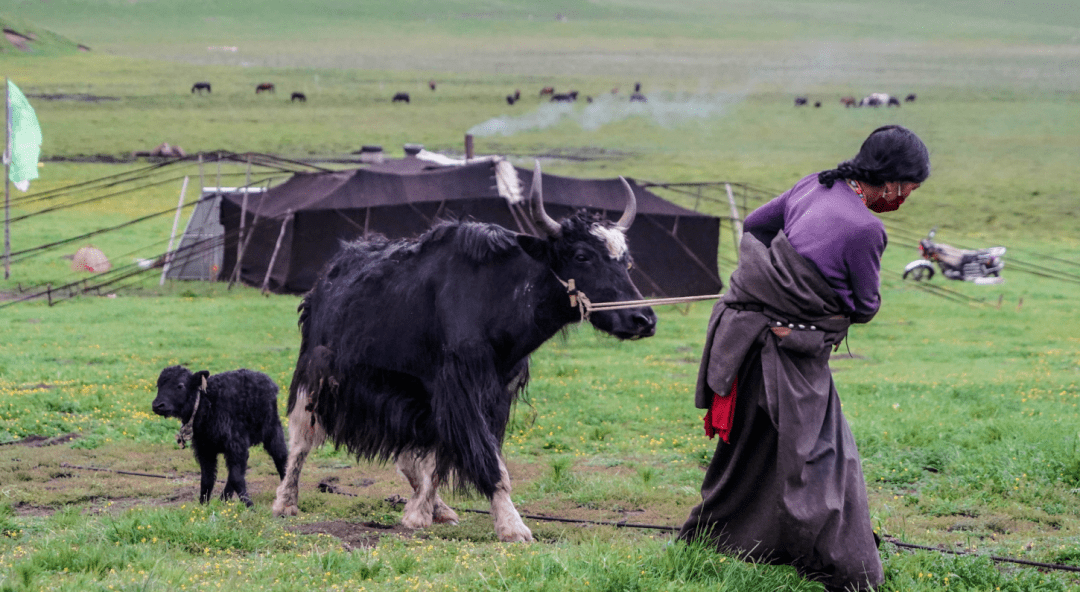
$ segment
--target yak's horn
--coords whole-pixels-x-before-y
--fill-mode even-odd
[[[623,214],[616,224],[617,227],[625,233],[628,231],[633,222],[636,215],[637,207],[635,195],[631,187],[624,177],[620,176],[619,178],[626,190],[628,197],[628,202]]]
[[[547,237],[557,236],[561,233],[561,228],[560,224],[548,215],[544,209],[542,195],[541,168],[538,159],[535,164],[530,197],[530,208],[533,220],[538,231],[542,236]]]

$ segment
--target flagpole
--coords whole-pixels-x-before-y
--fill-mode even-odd
[[[10,128],[11,124],[9,78],[5,77],[4,95],[5,99],[5,111],[4,178],[5,182],[4,199],[4,280],[9,279],[10,275],[10,164]]]

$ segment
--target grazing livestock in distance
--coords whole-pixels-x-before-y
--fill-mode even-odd
[[[618,223],[583,212],[557,223],[543,209],[540,163],[536,164],[528,206],[539,237],[516,233],[491,223],[441,222],[414,240],[363,239],[344,245],[300,304],[301,345],[288,400],[290,450],[288,466],[273,506],[274,515],[297,515],[299,476],[308,452],[327,437],[361,459],[393,459],[415,490],[404,508],[402,524],[410,529],[458,520],[456,513],[443,502],[436,489],[454,474],[458,488],[473,489],[489,497],[497,537],[505,542],[533,540],[510,498],[510,478],[500,451],[511,406],[528,379],[528,356],[567,325],[582,320],[622,340],[649,337],[655,333],[656,315],[649,306],[593,312],[583,320],[582,294],[594,302],[632,301],[642,298],[629,277],[630,256],[625,235],[636,213],[635,195],[624,180],[629,203]]]
[[[157,383],[157,395],[152,404],[152,409],[157,415],[179,418],[184,424],[176,440],[184,447],[190,436],[194,455],[201,468],[200,503],[208,503],[216,478],[218,454],[224,455],[229,477],[220,498],[224,500],[234,494],[249,506],[253,505],[247,493],[245,477],[250,447],[261,443],[272,458],[280,477],[284,477],[287,457],[286,443],[277,408],[278,387],[267,375],[247,369],[236,370],[213,375],[204,370],[194,374],[182,366],[171,366],[161,371]]]
[[[299,92],[293,92],[290,100],[296,102],[294,101],[306,102],[306,94]]]
[[[816,108],[820,108],[821,107],[821,103],[820,101],[816,101],[814,104],[815,109]]]
[[[873,93],[861,99],[859,106],[866,106],[877,107],[889,104],[891,97],[886,93]]]
[[[552,95],[554,94],[554,87],[549,86],[542,88],[539,93],[539,96]]]
[[[513,96],[515,102],[519,100],[520,100],[521,94],[520,89],[515,89]]]
[[[915,93],[911,93],[911,94],[906,95],[905,102],[915,102],[917,97]]]
[[[808,100],[806,97],[796,97],[794,100],[794,105],[797,106],[802,106],[807,104]]]
[[[437,87],[436,81],[432,80],[429,80],[428,85],[431,91],[435,91]]]
[[[194,93],[197,91],[201,95],[204,89],[207,93],[211,93],[211,84],[207,82],[196,82],[192,87],[191,92]]]
[[[854,107],[858,106],[858,102],[854,97],[850,96],[845,96],[840,99],[840,103],[847,107]]]
[[[568,93],[553,94],[550,101],[555,102],[572,102],[576,101],[578,95],[578,91],[571,91]]]
[[[636,93],[641,91],[641,83],[639,82],[635,82],[634,88],[634,92],[636,92]]]
[[[638,92],[631,93],[629,100],[631,102],[647,102],[646,96]]]
[[[409,94],[405,92],[397,92],[393,97],[391,101],[395,103],[398,102],[402,102],[409,103],[410,99]]]
[[[509,105],[513,105],[516,101],[517,100],[514,95],[511,94],[506,96],[506,101]]]
[[[275,87],[273,83],[265,82],[257,85],[255,93],[259,94],[265,92],[275,93]]]
[[[888,100],[887,101],[887,106],[890,107],[894,106],[899,107],[902,105],[897,97],[889,96]]]

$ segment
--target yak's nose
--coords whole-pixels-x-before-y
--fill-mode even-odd
[[[160,401],[155,401],[152,405],[153,412],[159,415],[166,416],[168,415],[169,407],[167,403]]]
[[[632,316],[632,320],[637,334],[642,337],[654,336],[657,322],[657,318],[654,312],[651,308],[647,308],[641,311],[635,312]]]

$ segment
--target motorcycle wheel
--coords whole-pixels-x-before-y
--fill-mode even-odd
[[[915,281],[922,281],[923,279],[930,280],[934,274],[934,270],[932,267],[924,266],[918,266],[904,272],[903,277],[904,280],[911,279]]]

